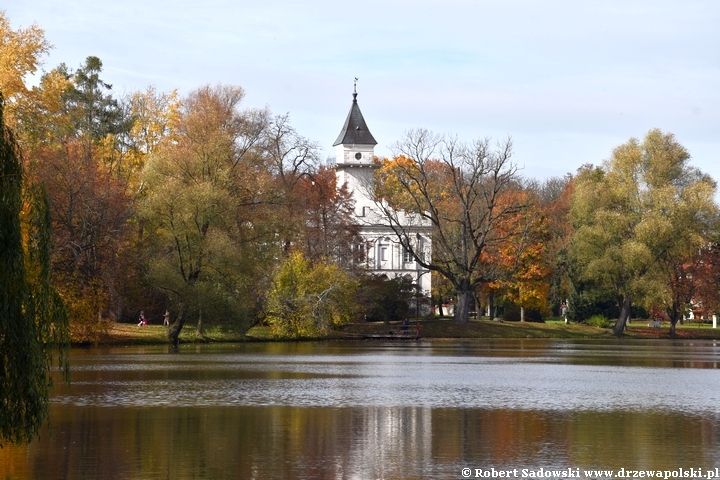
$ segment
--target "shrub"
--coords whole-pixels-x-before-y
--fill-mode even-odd
[[[612,327],[613,323],[603,315],[594,315],[589,318],[585,322],[587,325],[602,328],[608,328]]]

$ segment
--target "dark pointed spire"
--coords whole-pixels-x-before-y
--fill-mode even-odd
[[[378,145],[376,141],[369,130],[357,103],[357,92],[356,88],[358,79],[356,76],[354,84],[353,101],[351,108],[344,125],[338,137],[333,146],[341,144]]]

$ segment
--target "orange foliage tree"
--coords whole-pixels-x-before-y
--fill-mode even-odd
[[[51,201],[51,212],[54,234],[53,265],[58,287],[68,306],[74,340],[85,340],[92,339],[100,318],[109,317],[117,319],[122,313],[111,306],[113,297],[117,297],[121,288],[119,275],[124,259],[121,254],[126,249],[128,220],[130,212],[130,200],[126,195],[124,183],[112,176],[93,155],[89,157],[81,153],[85,147],[72,139],[34,151],[33,160],[36,176],[45,186]]]
[[[536,199],[532,199],[529,191],[516,190],[508,192],[500,201],[528,205],[527,209],[519,210],[515,216],[498,227],[507,236],[511,236],[520,228],[524,233],[519,237],[520,241],[508,242],[495,251],[488,251],[487,263],[500,266],[497,280],[491,283],[490,287],[504,294],[508,300],[520,307],[520,320],[525,321],[525,308],[532,308],[546,310],[549,289],[551,268],[547,260],[549,234],[546,218],[541,212]]]

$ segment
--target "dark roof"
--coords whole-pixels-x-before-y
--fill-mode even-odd
[[[353,93],[353,102],[351,108],[341,132],[333,146],[342,144],[378,145],[376,141],[369,130],[357,103],[357,93]]]

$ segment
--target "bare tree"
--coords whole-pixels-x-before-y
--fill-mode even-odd
[[[510,243],[514,243],[513,252],[521,253],[526,231],[524,214],[527,210],[526,197],[516,193],[522,189],[517,165],[512,161],[512,141],[508,139],[492,147],[489,139],[478,140],[469,145],[459,142],[456,138],[437,135],[423,129],[409,131],[404,138],[394,146],[395,158],[386,161],[378,171],[374,194],[378,211],[384,222],[392,228],[400,244],[424,267],[439,273],[450,281],[457,293],[456,322],[466,324],[469,320],[469,307],[476,288],[481,284],[497,280],[508,273],[507,265],[498,261],[498,253]],[[426,243],[421,242],[417,232],[421,227],[432,227],[432,256]]]

